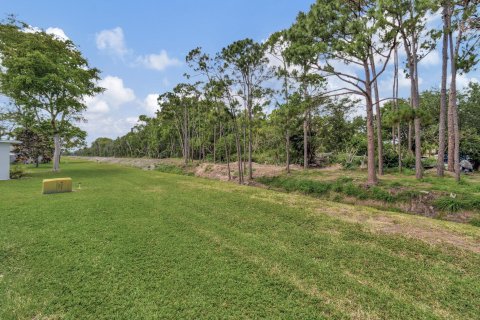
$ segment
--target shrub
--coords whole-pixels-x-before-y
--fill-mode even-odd
[[[161,172],[175,174],[186,175],[187,173],[180,167],[174,165],[168,164],[160,164],[156,166],[156,170],[157,170]]]
[[[480,218],[476,217],[476,218],[471,219],[469,223],[472,225],[477,226],[475,227],[480,227]]]
[[[480,210],[480,198],[476,197],[475,197],[473,198],[472,198],[467,201],[468,207],[469,208],[475,210]]]
[[[361,166],[364,158],[363,156],[359,156],[353,155],[349,153],[337,153],[333,159],[332,157],[332,162],[335,162],[341,165],[345,169],[352,169],[357,168]]]
[[[385,202],[394,202],[394,198],[390,193],[379,187],[373,187],[368,191],[370,191],[371,197],[376,200],[384,201]]]
[[[409,153],[409,154],[402,159],[402,166],[405,168],[409,168],[411,169],[415,167],[415,157]]]
[[[434,206],[439,210],[452,213],[460,211],[460,210],[465,208],[465,203],[461,200],[457,198],[447,197],[443,197],[436,200],[435,199]]]
[[[383,155],[383,159],[384,167],[387,168],[394,168],[398,167],[398,154],[396,150],[393,150],[393,146],[389,145],[386,145],[384,151]]]
[[[22,166],[17,165],[15,166],[10,168],[10,179],[19,179],[26,175],[26,171],[25,170]]]

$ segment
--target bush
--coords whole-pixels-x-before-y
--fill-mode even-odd
[[[415,167],[415,157],[409,153],[409,154],[402,159],[402,166],[405,168],[409,168],[411,169]]]
[[[187,172],[183,169],[182,168],[175,165],[165,164],[160,164],[156,166],[156,170],[160,171],[161,172],[174,174],[187,175]]]
[[[478,210],[480,211],[480,198],[476,197],[475,197],[468,200],[467,203],[469,209]]]
[[[439,210],[452,213],[460,211],[460,210],[465,208],[465,203],[461,200],[457,198],[447,197],[443,197],[436,200],[435,199],[434,206]]]
[[[434,158],[425,158],[427,159],[422,159],[422,161],[423,167],[428,169],[431,168],[435,168],[437,165],[437,160]]]
[[[19,179],[26,175],[26,171],[25,170],[22,166],[17,165],[15,166],[10,168],[10,179]]]
[[[391,203],[398,201],[407,201],[418,196],[418,192],[414,191],[406,191],[402,192],[397,195],[393,195],[384,189],[377,186],[367,189],[354,183],[352,178],[348,177],[342,177],[333,182],[304,179],[293,178],[282,176],[275,177],[261,177],[257,178],[257,181],[266,185],[276,188],[282,189],[288,192],[299,192],[310,195],[321,196],[328,194],[329,192],[333,192],[355,198],[361,200],[371,199]],[[478,205],[480,206],[480,201],[478,201]],[[439,203],[439,207],[443,204]]]
[[[473,218],[472,221],[471,219],[469,223],[472,225],[477,226],[475,227],[480,227],[480,218],[476,217],[477,218]]]
[[[393,146],[387,144],[384,150],[383,157],[384,168],[394,168],[398,167],[398,154],[394,149],[393,151]]]
[[[339,153],[334,156],[336,157],[332,157],[332,162],[334,162],[340,164],[345,169],[354,169],[359,167],[362,165],[364,158],[363,156],[358,156],[347,153]]]
[[[371,196],[373,199],[382,201],[387,202],[394,202],[395,199],[394,198],[390,193],[378,187],[372,187],[370,190]]]

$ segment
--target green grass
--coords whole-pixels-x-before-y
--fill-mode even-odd
[[[51,174],[47,168],[31,169],[30,177],[14,181],[0,181],[0,319],[212,319],[267,318],[300,319],[475,319],[480,313],[480,254],[442,244],[432,244],[390,233],[374,232],[361,223],[335,218],[336,213],[354,214],[364,209],[306,197],[192,177],[66,159],[61,174]],[[480,233],[476,227],[406,215],[368,211],[373,215],[384,214],[416,225],[433,224],[445,232],[454,232],[479,242]],[[40,195],[41,179],[70,175],[77,190],[71,194]]]
[[[381,201],[389,203],[397,201],[397,198],[383,189],[379,187],[372,187],[367,189],[353,182],[351,178],[346,177],[340,178],[334,181],[322,181],[296,177],[282,176],[277,176],[273,177],[261,177],[257,178],[257,181],[268,186],[284,190],[288,192],[300,192],[309,195],[313,195],[318,197],[325,196],[332,192],[343,194],[347,196],[354,197],[363,200],[369,199]],[[403,194],[398,196],[398,198],[402,199]]]
[[[472,216],[467,222],[477,226],[480,219],[480,174],[474,174],[462,177],[459,184],[453,178],[448,176],[441,178],[437,177],[433,171],[426,172],[424,179],[416,180],[414,171],[404,170],[403,174],[393,170],[388,170],[384,176],[379,177],[379,183],[376,187],[365,188],[366,180],[366,171],[361,169],[351,170],[327,170],[309,169],[311,170],[292,171],[289,175],[285,174],[273,177],[258,177],[258,181],[268,186],[290,192],[298,192],[318,197],[334,199],[340,202],[351,201],[341,196],[346,196],[361,200],[370,200],[381,201],[374,206],[384,208],[401,210],[397,205],[417,201],[422,193],[433,193],[434,197],[427,205],[432,206],[441,213],[461,213],[467,211]],[[437,218],[445,218],[440,213]],[[453,216],[447,216],[449,220]]]
[[[177,165],[169,164],[158,164],[155,168],[155,170],[165,173],[177,174],[184,175],[188,175],[192,176],[193,174],[186,169],[188,168],[184,168]]]

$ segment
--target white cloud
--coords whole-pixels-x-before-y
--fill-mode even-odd
[[[462,74],[458,74],[457,77],[456,81],[457,83],[457,90],[462,90],[466,88],[467,88],[470,83],[471,82],[478,83],[479,81],[478,79],[474,77],[469,77],[468,75]],[[450,84],[450,81],[449,82]]]
[[[108,102],[111,106],[117,107],[128,102],[135,100],[135,95],[133,90],[129,88],[125,87],[123,80],[121,78],[114,76],[108,76],[98,82],[99,86],[105,88],[105,92],[100,95],[100,97]]]
[[[99,86],[105,89],[104,92],[94,97],[87,97],[85,100],[88,108],[87,111],[88,114],[106,114],[122,105],[135,100],[135,95],[133,90],[129,88],[125,87],[122,79],[118,77],[112,76],[108,76],[98,82]]]
[[[87,118],[88,122],[80,124],[80,127],[88,132],[88,138],[92,141],[99,137],[104,137],[115,138],[123,135],[129,131],[137,122],[138,118],[131,117],[123,118],[116,118],[112,116],[104,116],[100,117],[93,117]]]
[[[153,116],[159,108],[158,102],[157,101],[159,94],[155,93],[151,93],[153,94],[148,94],[146,98],[145,98],[143,103],[145,110],[149,113],[147,114]]]
[[[137,62],[138,62],[148,68],[151,69],[162,71],[169,67],[176,66],[180,66],[181,62],[177,58],[173,58],[169,57],[166,50],[161,50],[160,54],[152,54],[141,56],[137,58]]]
[[[96,114],[104,114],[109,112],[110,108],[107,102],[103,100],[95,98],[87,98],[86,101],[88,108],[88,112]]]
[[[138,124],[138,116],[131,116],[126,114],[135,114],[139,107],[143,107],[143,103],[137,99],[134,90],[125,86],[123,79],[115,76],[107,76],[98,82],[99,86],[105,88],[104,92],[94,97],[89,97],[84,100],[88,107],[85,116],[87,122],[80,124],[81,128],[88,132],[89,142],[99,137],[105,137],[114,138],[126,134],[134,125]],[[151,97],[148,102],[151,103]]]
[[[100,50],[116,56],[122,57],[129,52],[126,46],[123,31],[121,27],[115,27],[117,28],[102,31],[96,34],[96,44],[98,49]]]
[[[399,80],[398,85],[399,83],[399,88],[410,88],[411,84],[411,81],[409,77],[408,79],[405,73],[405,72],[400,71],[399,74]],[[423,83],[423,81],[422,77],[419,76],[418,79],[418,83],[420,87]],[[391,80],[393,86],[393,76]]]
[[[46,29],[46,33],[49,34],[54,35],[57,39],[62,40],[69,40],[69,38],[65,33],[63,29],[55,27],[50,27]]]

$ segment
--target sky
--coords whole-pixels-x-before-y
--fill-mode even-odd
[[[0,15],[15,14],[17,18],[35,27],[41,28],[60,37],[67,37],[77,45],[92,66],[101,70],[101,80],[98,84],[106,89],[103,94],[87,99],[86,123],[81,123],[80,127],[88,132],[88,143],[99,137],[115,138],[128,132],[142,114],[152,116],[157,108],[156,99],[158,95],[172,89],[177,83],[186,81],[182,74],[188,71],[184,58],[191,49],[201,47],[210,54],[214,54],[234,41],[246,38],[262,41],[275,31],[287,28],[293,23],[299,11],[307,11],[313,0],[139,0],[83,0],[79,1],[51,0],[0,0]],[[421,89],[438,88],[441,71],[440,51],[433,51],[421,62],[419,70]],[[389,67],[379,80],[380,96],[390,96],[393,73]],[[465,87],[469,81],[480,79],[480,72],[474,71],[469,74],[460,76],[458,82],[460,88]],[[409,92],[409,80],[401,76],[400,91],[404,96]],[[438,14],[428,17],[430,26],[437,27],[442,23]],[[351,66],[342,66],[349,71],[355,73]],[[332,88],[340,84],[331,83]]]

